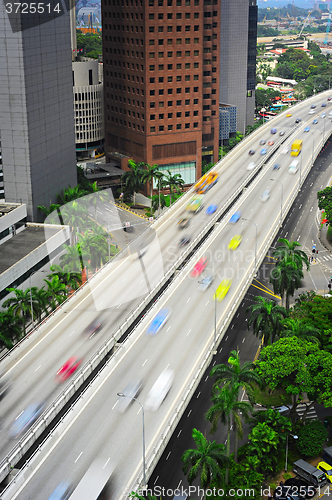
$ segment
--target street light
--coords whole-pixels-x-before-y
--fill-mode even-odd
[[[145,463],[145,429],[144,412],[144,408],[142,404],[136,398],[128,396],[122,393],[117,393],[117,396],[121,397],[125,397],[135,401],[141,406],[142,412],[143,435],[143,489],[147,488],[146,487],[146,481],[145,468],[146,470]]]
[[[283,186],[282,182],[276,179],[272,178],[269,180],[273,181],[277,181],[276,182],[280,183],[281,187],[281,204],[280,221],[280,227],[282,227],[282,216],[283,200]]]
[[[210,284],[209,286],[212,288],[215,294],[214,296],[215,302],[215,306],[214,325],[214,349],[212,353],[213,355],[217,354],[216,346],[217,328],[217,302],[216,289]],[[199,284],[203,284],[203,281],[198,281]]]
[[[32,295],[31,278],[32,275],[38,272],[41,272],[44,273],[48,271],[44,270],[35,270],[37,271],[32,271],[29,276],[30,295],[30,305],[31,309],[32,323],[33,328],[34,326],[34,321],[33,308]]]
[[[287,436],[286,449],[286,453],[285,468],[285,472],[287,472],[287,466],[288,450],[288,434]],[[296,435],[289,434],[295,439],[298,439],[298,436]]]
[[[254,273],[254,277],[258,276],[257,275],[257,271],[256,273],[257,267],[257,224],[253,221],[249,219],[243,218],[242,216],[242,220],[250,222],[254,224],[256,229],[255,247],[255,262]]]

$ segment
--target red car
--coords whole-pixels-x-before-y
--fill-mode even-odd
[[[83,360],[82,358],[72,357],[71,356],[61,368],[57,371],[56,376],[57,381],[61,383],[65,381],[78,369],[81,364]]]
[[[269,141],[268,144],[270,146],[274,145],[274,141]]]
[[[207,258],[203,257],[195,265],[191,274],[192,277],[199,277],[200,275],[205,269],[207,265]]]

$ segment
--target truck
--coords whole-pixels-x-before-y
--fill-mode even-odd
[[[69,500],[108,500],[111,498],[111,494],[108,490],[109,487],[108,482],[112,473],[114,468],[114,463],[107,461],[98,458],[93,462],[69,498]]]
[[[303,140],[298,139],[294,141],[291,148],[291,156],[297,156],[301,153],[303,142]]]
[[[322,460],[329,464],[330,465],[332,465],[332,446],[328,447],[323,449],[322,457]]]
[[[301,459],[294,463],[293,472],[301,478],[305,479],[309,483],[313,485],[316,488],[324,486],[326,484],[327,480],[325,473],[321,471],[305,461]]]

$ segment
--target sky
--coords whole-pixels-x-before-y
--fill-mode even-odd
[[[262,8],[271,7],[282,7],[287,5],[291,3],[291,0],[258,0],[258,7]],[[294,3],[297,6],[304,8],[308,8],[312,7],[313,2],[309,0],[295,0]],[[322,4],[323,3],[325,2],[321,0]]]

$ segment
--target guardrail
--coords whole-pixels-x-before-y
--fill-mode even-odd
[[[102,345],[98,350],[88,361],[73,380],[60,394],[46,410],[43,414],[4,459],[0,462],[0,482],[4,479],[15,465],[19,462],[32,445],[41,435],[58,414],[87,379],[111,350],[128,328],[132,324],[165,284],[171,277],[184,260],[195,248],[213,226],[222,213],[227,211],[227,209],[239,195],[243,191],[243,187],[249,183],[254,177],[254,171],[251,175],[247,177],[228,200],[186,249],[166,273],[164,277],[130,314],[125,321]],[[228,325],[232,318],[232,314],[239,301],[239,297],[234,302],[231,310],[218,333],[217,342],[218,344],[222,338]],[[286,135],[283,141],[277,144],[270,150],[268,155],[264,156],[257,169],[264,165],[285,140],[294,132],[295,128]],[[253,272],[250,272],[241,293],[241,297],[243,297],[250,285]],[[305,179],[312,165],[308,170],[308,166],[302,173],[302,184]],[[315,151],[314,157],[316,158],[323,142],[323,138]],[[290,205],[288,204],[283,211],[284,217],[288,212]],[[131,334],[137,330],[140,321]],[[256,262],[261,262],[258,256]],[[102,271],[100,270],[94,276],[94,277]],[[328,139],[328,131],[325,138]],[[193,384],[197,381],[195,377]],[[224,333],[220,336],[221,330]],[[204,361],[203,367],[207,361]],[[102,268],[106,268],[107,264]],[[183,401],[187,401],[186,397]],[[278,228],[274,230],[277,232]]]

